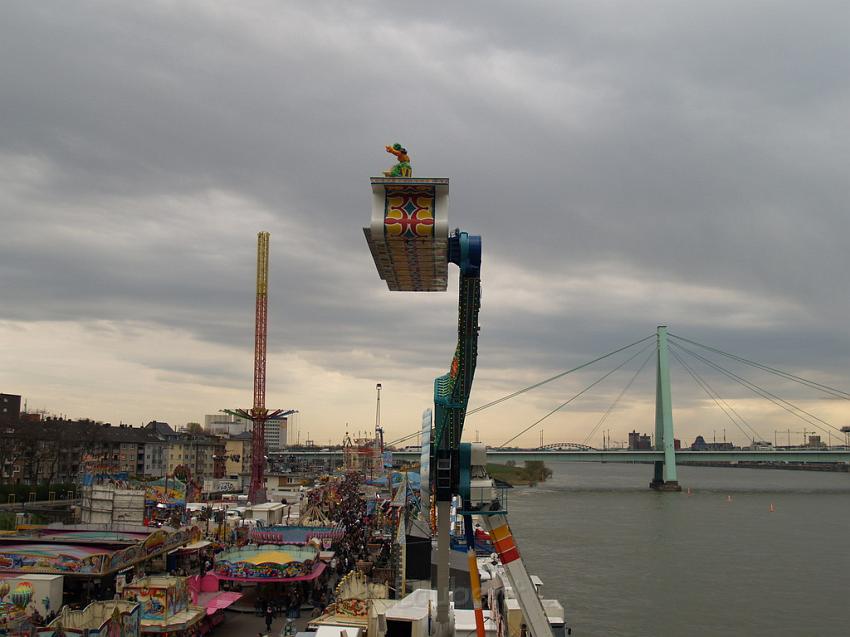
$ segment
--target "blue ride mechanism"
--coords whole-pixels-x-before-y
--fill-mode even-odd
[[[460,443],[477,362],[481,287],[480,275],[482,250],[481,237],[457,230],[449,234],[447,217],[449,180],[445,178],[414,178],[400,170],[381,177],[372,177],[372,214],[370,224],[363,231],[378,273],[390,291],[434,292],[447,290],[447,263],[457,264],[459,271],[458,313],[458,337],[449,372],[434,380],[434,418],[430,433],[430,491],[435,495],[436,507],[427,507],[435,514],[437,606],[434,630],[428,632],[436,637],[450,637],[454,632],[454,624],[450,617],[450,534],[451,502],[454,494],[461,494],[465,505],[471,503],[473,456],[479,453],[478,465],[486,465],[486,451]],[[466,519],[469,568],[477,637],[485,637],[484,617],[480,602],[480,586],[477,575],[471,517],[463,512]],[[534,622],[530,622],[532,637],[551,637],[545,614],[533,592],[538,607]],[[493,519],[498,537],[511,539],[501,510]],[[513,569],[524,571],[517,552],[511,544],[510,559],[517,561],[507,569],[512,583],[517,581]],[[534,590],[526,573],[519,594]],[[423,420],[423,433],[431,426],[429,413]],[[488,498],[486,510],[494,503],[499,510],[498,502]]]
[[[370,178],[372,193],[372,213],[369,225],[363,231],[378,273],[391,291],[437,292],[447,290],[448,264],[453,263],[459,267],[458,337],[449,372],[434,381],[434,424],[430,448],[431,478],[437,501],[446,503],[459,490],[459,447],[477,360],[478,318],[481,297],[480,278],[482,247],[481,237],[457,230],[450,233],[448,223],[449,178],[415,178],[409,175],[394,175]]]
[[[431,462],[435,470],[436,496],[437,501],[450,501],[453,494],[458,493],[460,478],[460,442],[477,361],[477,348],[479,328],[478,319],[481,299],[480,274],[482,245],[480,237],[456,230],[448,239],[448,260],[459,267],[458,340],[449,373],[435,379],[434,388],[435,418]]]

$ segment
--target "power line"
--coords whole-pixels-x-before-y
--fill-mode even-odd
[[[817,389],[834,397],[846,400],[850,400],[850,393],[813,381],[792,374],[727,352],[671,333],[667,334],[672,337],[722,355],[743,363],[756,367],[774,374],[799,383],[814,389]]]
[[[617,371],[629,362],[647,350],[650,346],[649,344],[625,360],[616,367],[586,387],[566,401],[509,439],[500,445],[498,448],[502,448],[558,411]],[[648,339],[641,339],[644,341]]]

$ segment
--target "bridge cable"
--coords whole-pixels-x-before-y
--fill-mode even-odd
[[[807,423],[825,432],[829,435],[833,435],[829,430],[806,418],[799,413],[805,414],[811,418],[824,424],[836,431],[840,433],[840,429],[809,412],[743,378],[724,368],[717,363],[700,355],[686,348],[679,344],[676,344],[677,347],[695,357],[729,377],[743,385],[755,393],[775,404]]]
[[[561,404],[533,423],[497,447],[496,448],[502,448],[546,419],[550,416],[554,414],[620,369],[625,365],[654,345],[652,342],[622,362],[616,367],[599,378],[566,401]],[[642,339],[643,342],[648,339]]]
[[[467,411],[466,416],[468,417],[486,409],[501,403],[574,372],[582,369],[616,354],[656,337],[656,333],[648,336],[623,347],[614,350],[595,359],[524,388],[485,404]],[[420,434],[421,430],[386,443],[386,446],[392,446],[398,443],[412,438]]]
[[[546,384],[574,372],[582,369],[607,358],[651,339],[657,338],[655,333],[623,347],[619,348],[581,365],[546,379],[485,404],[467,411],[466,415],[470,416],[491,407]]]
[[[591,432],[586,437],[582,443],[586,445],[599,428],[605,421],[616,407],[619,402],[649,361],[658,349],[656,348],[651,350],[640,366],[617,397],[605,412]]]
[[[668,336],[678,339],[707,350],[717,353],[748,365],[756,367],[792,381],[794,381],[832,396],[846,400],[850,400],[850,393],[813,381],[797,376],[788,372],[783,371],[724,351],[668,332]]]
[[[385,446],[393,446],[398,443],[406,441],[417,436],[421,434],[421,430],[409,434],[395,440],[385,443]]]
[[[744,435],[746,439],[755,436],[753,440],[757,439],[760,441],[765,440],[741,415],[724,400],[720,396],[708,383],[681,358],[674,348],[670,348],[670,352],[695,381]],[[748,432],[732,417],[728,410],[731,410],[743,424],[752,431]]]
[[[800,413],[804,414],[810,418],[818,421],[838,432],[841,431],[832,424],[801,408],[791,402],[776,395],[748,380],[724,368],[717,363],[698,354],[690,350],[679,344],[676,344],[677,347],[708,364],[763,397],[793,414],[800,419],[820,429],[831,436],[833,434],[823,427],[812,421],[800,415]]]
[[[742,432],[746,438],[764,440],[760,433],[745,419],[725,400],[720,395],[711,385],[694,370],[671,348],[670,352],[687,371],[695,381],[703,390],[717,405],[724,413]],[[745,431],[736,420],[731,416],[729,412],[735,415],[741,423],[751,430],[749,432]]]

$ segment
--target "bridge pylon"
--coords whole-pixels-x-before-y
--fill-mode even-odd
[[[651,488],[660,491],[681,491],[677,476],[673,426],[667,331],[667,326],[657,326],[656,420],[655,449],[664,452],[664,460],[654,462],[654,478],[650,484]]]

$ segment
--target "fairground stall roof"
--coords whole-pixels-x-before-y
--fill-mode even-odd
[[[187,581],[189,591],[191,596],[192,604],[205,608],[207,615],[214,615],[219,611],[225,609],[235,602],[242,598],[242,594],[237,592],[224,591],[220,591],[218,578],[212,573],[208,573],[202,577],[198,576],[189,577]]]
[[[94,543],[99,544],[106,543],[133,544],[144,541],[151,533],[151,529],[147,528],[143,531],[120,531],[60,529],[47,528],[38,533],[38,539],[61,542],[86,543]]]
[[[190,542],[200,534],[195,526],[175,530],[160,529],[146,532],[126,531],[97,531],[69,528],[59,532],[54,528],[42,529],[42,533],[0,537],[0,572],[57,574],[68,575],[107,575]]]
[[[222,552],[215,557],[214,574],[218,579],[266,582],[284,582],[312,580],[319,576],[326,566],[318,559],[319,551],[311,546],[281,545],[260,545]]]

